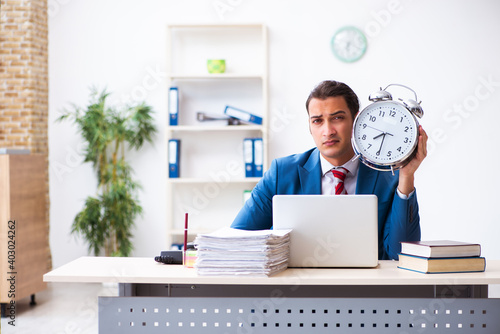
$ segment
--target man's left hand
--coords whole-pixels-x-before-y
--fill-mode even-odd
[[[427,155],[427,143],[428,137],[425,131],[421,125],[419,127],[419,133],[417,149],[416,155],[414,157],[407,165],[400,169],[399,176],[399,183],[398,187],[399,191],[403,194],[408,195],[414,190],[414,175],[416,171],[420,165]]]

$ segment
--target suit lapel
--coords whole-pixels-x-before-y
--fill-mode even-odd
[[[321,169],[319,156],[319,152],[316,148],[313,152],[309,158],[303,166],[298,166],[298,172],[301,188],[302,194],[321,194]]]
[[[358,173],[356,190],[356,194],[374,194],[375,185],[379,174],[379,172],[373,169],[368,167],[360,162],[359,167]]]

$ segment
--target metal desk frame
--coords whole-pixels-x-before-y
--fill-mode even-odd
[[[488,298],[488,284],[500,284],[500,261],[489,261],[486,273],[425,275],[398,269],[395,261],[381,261],[378,269],[291,269],[269,278],[222,277],[199,277],[192,269],[179,266],[165,266],[154,263],[152,259],[130,258],[80,258],[45,275],[45,281],[56,282],[119,282],[119,297],[99,297],[99,333],[108,333],[312,333],[498,333],[500,329],[500,299]]]

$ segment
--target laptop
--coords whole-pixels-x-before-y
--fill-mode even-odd
[[[290,252],[289,267],[294,268],[314,267],[376,267],[378,263],[378,216],[377,197],[373,195],[274,195],[273,200],[273,229],[291,229]]]

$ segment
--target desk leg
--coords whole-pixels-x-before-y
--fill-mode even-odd
[[[129,283],[119,283],[118,286],[118,296],[121,297],[128,297],[135,296],[135,285],[137,284]]]

